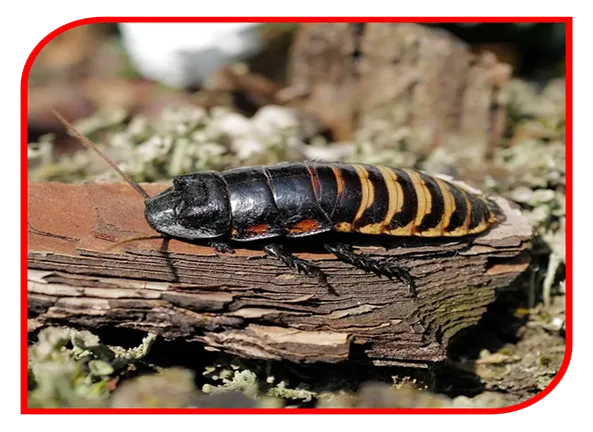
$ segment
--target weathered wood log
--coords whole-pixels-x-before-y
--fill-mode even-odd
[[[340,362],[348,359],[370,361],[376,364],[424,365],[445,359],[448,341],[460,330],[476,323],[495,297],[495,289],[509,285],[528,265],[531,230],[526,220],[502,198],[496,198],[507,220],[484,235],[468,240],[393,239],[388,248],[367,243],[359,249],[377,256],[391,255],[408,268],[416,281],[418,297],[413,298],[402,283],[368,274],[338,261],[332,256],[316,250],[320,240],[313,238],[305,239],[295,247],[300,248],[299,256],[316,261],[327,274],[338,295],[331,294],[314,279],[294,273],[256,249],[238,249],[234,255],[215,253],[210,247],[159,239],[131,241],[108,250],[117,241],[135,235],[155,235],[144,219],[144,202],[128,185],[91,183],[83,185],[48,183],[30,183],[28,194],[28,312],[41,323],[75,325],[93,329],[103,326],[125,327],[156,333],[165,338],[180,338],[250,358],[285,360],[296,362]],[[166,184],[144,185],[150,194],[166,189]]]
[[[498,62],[493,54],[475,55],[463,41],[443,30],[411,23],[318,23],[303,25],[297,34],[290,55],[288,88],[282,91],[293,103],[315,114],[334,134],[337,140],[349,140],[363,128],[376,145],[384,139],[392,148],[395,136],[405,137],[407,146],[420,153],[426,153],[435,146],[462,148],[468,142],[472,142],[472,151],[480,151],[482,156],[488,152],[490,146],[497,146],[504,131],[505,117],[504,87],[511,77],[511,66]]]

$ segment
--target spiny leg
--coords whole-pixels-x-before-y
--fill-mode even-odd
[[[325,287],[331,294],[338,295],[334,288],[328,283],[326,274],[317,266],[309,261],[297,257],[287,251],[280,244],[268,244],[264,246],[264,251],[269,255],[279,259],[288,267],[298,272],[301,272],[307,275],[317,277],[321,285]]]
[[[351,246],[343,243],[324,244],[325,249],[334,254],[339,259],[356,267],[368,272],[373,272],[377,274],[386,276],[391,279],[395,277],[404,283],[415,298],[416,295],[415,285],[413,279],[406,268],[398,266],[388,259],[378,259],[370,257],[364,254],[356,254]]]
[[[227,253],[234,254],[235,252],[227,242],[223,240],[211,240],[209,244],[213,249],[219,253]]]

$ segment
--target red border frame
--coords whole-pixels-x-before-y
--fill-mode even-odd
[[[383,414],[498,414],[516,411],[532,405],[550,393],[558,384],[565,374],[571,359],[573,339],[573,289],[572,278],[573,222],[572,218],[573,204],[573,185],[572,160],[573,156],[572,129],[572,68],[573,64],[572,49],[572,17],[94,17],[74,21],[57,28],[41,40],[32,51],[25,64],[21,80],[21,261],[21,414],[30,414],[205,414]],[[567,211],[566,234],[566,348],[564,360],[557,375],[547,387],[531,399],[512,406],[501,408],[442,408],[384,409],[329,409],[317,408],[293,410],[279,409],[208,409],[204,408],[152,409],[125,408],[119,409],[84,408],[76,409],[54,408],[28,408],[27,403],[28,394],[27,347],[27,249],[27,204],[28,181],[27,170],[28,82],[30,70],[36,57],[49,41],[59,34],[75,27],[87,24],[114,22],[315,22],[396,22],[439,23],[474,22],[487,23],[533,22],[562,23],[566,25],[566,204]]]

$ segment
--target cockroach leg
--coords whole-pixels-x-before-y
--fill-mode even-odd
[[[212,248],[219,253],[227,253],[234,254],[235,252],[228,243],[222,240],[218,239],[217,240],[213,240],[209,243]]]
[[[266,244],[263,249],[270,256],[280,259],[285,265],[294,270],[301,273],[318,278],[320,284],[326,288],[332,294],[337,296],[338,294],[335,290],[329,283],[327,280],[327,275],[317,266],[309,261],[296,257],[279,244]]]
[[[324,244],[325,249],[336,256],[339,259],[358,268],[368,272],[373,272],[379,275],[385,276],[391,279],[396,278],[405,284],[412,296],[416,297],[416,292],[414,280],[407,269],[397,265],[388,259],[380,259],[372,258],[364,254],[356,254],[353,250],[352,246],[342,243]]]

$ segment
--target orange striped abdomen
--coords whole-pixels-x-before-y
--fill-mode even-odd
[[[399,169],[376,165],[358,164],[307,164],[315,180],[316,197],[334,224],[334,230],[341,232],[354,232],[373,235],[412,236],[436,237],[443,236],[462,236],[483,232],[495,222],[494,214],[489,204],[482,198],[444,180],[410,169]]]

